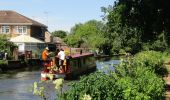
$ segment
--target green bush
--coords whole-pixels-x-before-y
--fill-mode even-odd
[[[0,60],[0,66],[5,65],[7,65],[7,61],[3,60]]]
[[[148,69],[152,70],[159,75],[163,75],[167,74],[167,73],[166,69],[164,65],[165,59],[166,54],[164,53],[153,51],[144,51],[142,52],[141,52],[137,54],[134,56],[134,60],[133,61],[136,66],[140,66],[150,68]]]
[[[119,52],[119,54],[126,54],[126,51],[124,49],[120,49]]]
[[[141,66],[137,66],[135,65],[131,62],[127,61],[128,62],[123,62],[118,66],[116,68],[115,73],[112,74],[117,77],[117,87],[119,91],[122,91],[122,99],[133,100],[153,100],[157,99],[159,100],[163,99],[164,87],[164,82],[161,77],[159,77],[151,70],[146,67]]]
[[[105,74],[100,72],[96,72],[94,73],[93,73],[86,77],[81,77],[80,81],[78,82],[74,82],[71,84],[71,88],[67,91],[64,93],[63,98],[66,100],[80,100],[80,98],[84,97],[82,96],[86,94],[91,96],[92,98],[92,100],[101,100],[110,99],[116,96],[116,92],[114,92],[115,88],[115,84],[117,82],[115,82],[116,80],[108,75]]]
[[[164,81],[154,73],[151,69],[146,67],[140,66],[140,64],[133,63],[133,61],[122,61],[122,63],[116,67],[115,66],[115,71],[110,71],[110,72],[106,74],[101,72],[97,72],[93,73],[88,76],[85,76],[81,78],[79,82],[73,82],[70,86],[71,88],[64,93],[62,97],[63,99],[68,100],[79,100],[86,95],[91,96],[89,97],[93,99],[91,100],[115,100],[113,99],[122,100],[152,100],[159,99],[159,100],[163,99],[164,87]]]
[[[165,62],[164,60],[165,65],[166,64],[170,64],[170,48],[169,48],[165,50],[163,54]]]
[[[125,47],[125,52],[132,52],[132,48],[128,47]]]

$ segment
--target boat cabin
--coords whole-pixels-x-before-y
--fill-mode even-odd
[[[91,53],[82,53],[84,54],[80,54],[72,55],[70,61],[71,72],[75,74],[79,74],[78,75],[82,74],[87,73],[94,70],[96,68],[95,65],[96,67],[94,55]]]
[[[59,67],[59,58],[56,57],[55,60],[55,64],[51,64],[53,65],[52,67],[50,63],[48,66],[47,64],[48,70],[46,70],[42,71],[41,76],[41,77],[45,77],[45,81],[48,76],[49,75],[53,75],[55,79],[56,78],[68,78],[66,79],[72,78],[70,79],[75,78],[80,75],[94,71],[96,68],[95,58],[93,54],[94,53],[84,53],[80,54],[76,54],[68,56],[66,56],[66,58],[61,69],[61,67]],[[58,70],[52,70],[56,68],[53,67],[57,67]],[[44,78],[40,78],[43,79],[44,81]]]

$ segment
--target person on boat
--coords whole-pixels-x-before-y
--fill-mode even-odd
[[[63,66],[64,69],[65,74],[66,73],[70,71],[70,60],[69,62],[70,56],[66,55],[65,58],[63,65],[64,67]]]
[[[47,66],[48,67],[50,61],[49,56],[49,51],[48,53],[49,49],[47,46],[42,53],[42,58],[44,69],[45,72],[48,72]]]
[[[57,56],[59,59],[59,65],[60,67],[59,69],[62,73],[63,71],[63,65],[65,58],[65,54],[63,49],[61,48]]]

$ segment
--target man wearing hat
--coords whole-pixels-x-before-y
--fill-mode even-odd
[[[42,53],[42,59],[43,61],[47,61],[48,55],[49,57],[49,51],[48,53],[49,48],[47,46],[44,51]]]
[[[49,51],[48,53],[49,49],[47,46],[44,51],[42,53],[42,59],[44,68],[44,72],[49,72],[49,69],[48,69],[50,61],[49,56]]]

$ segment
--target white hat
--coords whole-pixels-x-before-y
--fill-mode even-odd
[[[47,47],[44,49],[49,50],[49,48]]]

